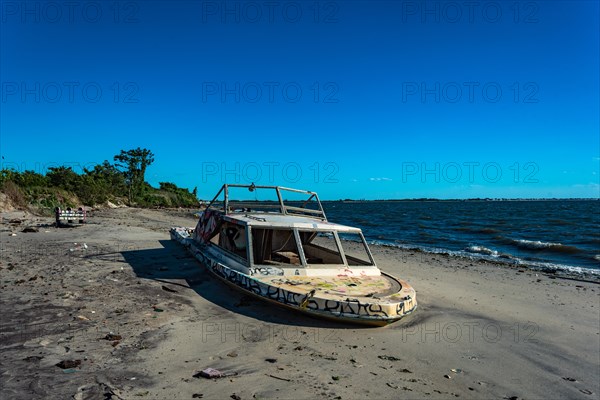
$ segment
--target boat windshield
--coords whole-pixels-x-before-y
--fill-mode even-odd
[[[299,234],[305,257],[308,265],[329,264],[343,264],[343,260],[333,232],[300,231]]]
[[[303,265],[303,257],[308,267],[322,265],[344,265],[342,250],[349,266],[370,266],[375,265],[362,235],[358,233],[345,233],[329,231],[298,230],[297,236],[292,228],[262,228],[252,227],[252,242],[253,264],[258,265],[276,265],[280,266],[291,265],[296,266]],[[235,237],[229,234],[224,234],[232,244],[229,246],[235,250]],[[299,236],[301,246],[298,245],[297,237]],[[335,235],[339,235],[339,243]],[[243,232],[238,232],[241,237]]]
[[[349,266],[355,266],[374,265],[373,261],[363,236],[357,233],[338,233],[341,244]]]

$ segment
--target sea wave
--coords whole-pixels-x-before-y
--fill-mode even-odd
[[[581,267],[564,264],[529,260],[517,257],[480,246],[473,245],[463,250],[452,250],[436,247],[429,247],[405,243],[392,243],[388,241],[374,240],[367,239],[368,244],[385,247],[391,247],[413,251],[421,251],[426,253],[446,255],[457,257],[462,257],[474,260],[483,260],[495,262],[500,262],[509,265],[514,265],[526,267],[534,270],[555,272],[558,271],[565,271],[570,273],[600,275],[600,269]],[[600,254],[595,257],[600,261]]]
[[[546,262],[532,261],[527,260],[517,259],[517,264],[526,266],[529,268],[542,271],[550,272],[563,271],[567,271],[572,273],[583,274],[588,274],[596,276],[600,276],[600,270],[582,267],[568,265],[555,263]]]
[[[534,250],[544,250],[563,253],[567,253],[572,254],[582,252],[582,250],[574,246],[566,245],[559,243],[548,242],[527,240],[523,239],[509,239],[513,244],[520,248]]]
[[[490,249],[486,247],[482,246],[472,245],[464,250],[471,253],[475,253],[484,254],[497,257],[499,255],[498,251]]]
[[[545,263],[539,265],[550,270],[555,265],[579,266],[585,269],[600,270],[600,259],[595,255],[600,255],[600,234],[598,230],[598,201],[552,201],[544,202],[513,201],[509,202],[408,202],[336,203],[336,207],[327,216],[340,223],[361,228],[366,238],[376,240],[382,245],[421,249],[425,252],[454,255],[497,262],[515,264],[517,259],[523,259],[522,264]]]

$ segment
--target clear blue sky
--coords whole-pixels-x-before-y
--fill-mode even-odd
[[[44,172],[47,167],[66,164],[77,170],[111,158],[121,150],[144,146],[156,154],[146,179],[153,185],[166,180],[191,189],[197,185],[199,197],[210,198],[223,182],[274,184],[317,190],[323,198],[600,197],[599,56],[599,1],[476,2],[414,1],[293,1],[251,2],[191,1],[75,2],[2,1],[0,68],[2,87],[0,121],[2,166]]]

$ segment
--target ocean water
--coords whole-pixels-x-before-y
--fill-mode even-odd
[[[329,221],[359,227],[370,243],[422,250],[428,252],[453,254],[475,258],[499,261],[544,269],[566,269],[578,272],[592,272],[600,275],[600,200],[540,200],[536,201],[384,201],[362,202],[324,202],[323,206]]]

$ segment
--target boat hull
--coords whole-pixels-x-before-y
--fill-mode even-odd
[[[398,287],[398,291],[382,299],[356,296],[350,298],[345,296],[326,294],[318,290],[306,290],[306,285],[300,290],[281,277],[267,277],[259,275],[250,275],[240,272],[225,265],[213,257],[209,249],[210,245],[200,245],[192,239],[180,228],[172,228],[170,237],[182,244],[218,279],[235,288],[253,296],[299,312],[318,317],[343,322],[376,326],[383,326],[397,321],[415,311],[417,304],[414,289],[404,281],[382,272],[382,276]]]

